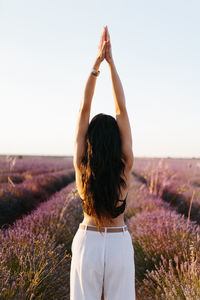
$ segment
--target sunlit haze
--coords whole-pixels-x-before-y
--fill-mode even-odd
[[[111,36],[112,51],[116,66],[124,87],[126,102],[132,130],[134,156],[159,157],[200,157],[200,91],[199,87],[200,71],[200,20],[199,16],[200,2],[196,1],[147,1],[104,1],[50,1],[0,0],[0,100],[1,108],[0,127],[1,131],[0,154],[55,155],[73,155],[73,143],[78,112],[83,93],[85,83],[94,61],[100,36],[104,25],[107,25]],[[102,63],[92,104],[91,117],[100,112],[115,115],[110,76],[107,63]]]

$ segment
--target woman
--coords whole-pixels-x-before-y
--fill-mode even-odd
[[[72,242],[72,257],[70,275],[70,300],[135,300],[135,277],[134,250],[130,234],[124,221],[124,213],[128,191],[130,184],[131,171],[133,164],[133,159],[131,130],[125,103],[125,98],[121,82],[115,66],[111,51],[110,36],[106,25],[103,30],[98,49],[98,53],[86,84],[83,100],[80,107],[75,137],[74,150],[74,164],[76,175],[76,185],[80,196],[84,214],[84,218],[77,231]],[[99,68],[105,57],[110,70],[115,104],[116,119],[111,116],[103,114],[98,114],[89,122],[91,104],[94,92],[97,77],[100,73]]]

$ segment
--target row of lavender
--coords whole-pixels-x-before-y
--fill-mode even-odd
[[[21,175],[21,179],[19,181],[29,178],[31,176],[46,173],[54,172],[73,167],[72,157],[63,157],[57,158],[59,157],[39,156],[11,156],[0,156],[0,184],[7,181],[7,175],[12,176],[14,175],[19,176]]]
[[[200,160],[198,159],[137,159],[135,163],[133,175],[138,178],[146,184],[148,188],[150,194],[157,195],[167,202],[179,213],[184,214],[187,218],[188,216],[199,224],[200,224]]]
[[[176,212],[171,204],[163,201],[157,192],[154,194],[150,188],[158,186],[159,176],[151,179],[151,186],[148,182],[149,178],[142,176],[146,165],[143,160],[136,161],[133,171],[134,178],[131,189],[130,200],[127,211],[127,222],[132,237],[135,253],[137,295],[137,299],[178,299],[183,300],[200,299],[200,228],[196,222],[189,221],[192,217],[192,212],[187,218],[183,215]],[[151,172],[155,174],[167,170],[157,165]],[[148,164],[153,162],[145,160]]]
[[[71,241],[77,229],[77,225],[82,220],[82,212],[74,183],[71,183],[65,188],[51,196],[49,201],[40,204],[38,208],[29,215],[15,221],[13,226],[4,231],[0,229],[0,299],[21,299],[69,299],[69,277],[71,257]]]
[[[6,228],[16,220],[24,215],[29,213],[38,206],[38,204],[47,200],[52,194],[61,189],[74,180],[74,170],[71,158],[59,159],[35,157],[6,157],[1,157],[0,162],[0,228]]]

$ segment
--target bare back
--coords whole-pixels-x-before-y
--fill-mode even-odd
[[[125,176],[123,176],[121,177],[125,180],[126,186],[126,187],[124,190],[122,187],[121,191],[120,200],[123,200],[126,196],[128,192],[130,187],[131,173],[131,169],[125,167]],[[124,213],[126,212],[124,212],[117,217],[112,219],[113,223],[109,222],[106,222],[105,226],[121,226],[125,225],[124,220]],[[79,194],[82,199],[84,199],[83,190],[82,192],[81,183],[81,175],[79,170],[76,170],[76,183],[78,191]],[[84,218],[82,222],[85,224],[92,225],[96,226],[95,219],[93,216],[89,216],[87,213],[83,212],[84,216]],[[120,206],[122,202],[118,202],[116,206]]]

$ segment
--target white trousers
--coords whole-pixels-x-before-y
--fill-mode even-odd
[[[73,239],[71,248],[72,252],[72,256],[70,272],[70,300],[101,300],[102,290],[104,291],[104,300],[135,300],[135,274],[134,251],[131,237],[129,231],[117,232],[102,232],[87,230],[80,228],[79,227]]]

